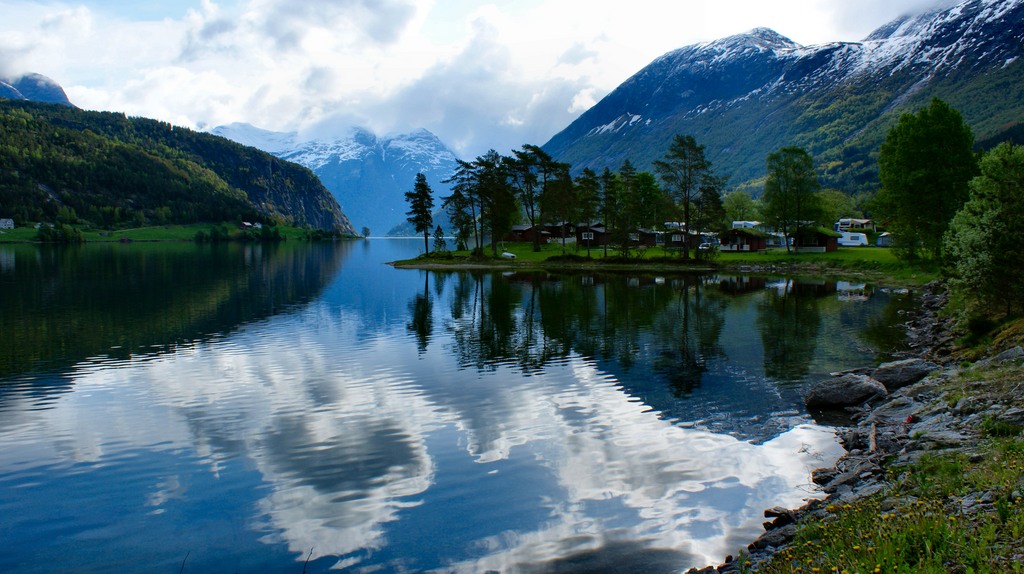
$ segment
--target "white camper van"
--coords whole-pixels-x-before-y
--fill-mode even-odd
[[[841,246],[868,246],[867,234],[854,232],[842,232],[842,237],[838,238],[837,243]]]

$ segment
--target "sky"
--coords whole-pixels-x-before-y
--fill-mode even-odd
[[[505,154],[528,143],[542,145],[609,92],[660,55],[684,46],[767,26],[803,45],[859,40],[895,17],[949,4],[953,0],[626,0],[219,0],[94,0],[81,2],[0,0],[0,78],[33,72],[48,76],[63,86],[72,102],[83,109],[117,111],[201,130],[240,121],[273,131],[296,131],[309,138],[338,135],[357,125],[381,135],[427,128],[466,160],[493,149]]]

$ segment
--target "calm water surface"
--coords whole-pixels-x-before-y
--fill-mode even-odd
[[[762,509],[810,498],[809,470],[832,462],[839,452],[831,429],[815,425],[799,400],[803,385],[821,374],[882,359],[902,334],[894,325],[910,300],[870,285],[714,275],[547,275],[397,271],[382,263],[417,254],[419,240],[372,240],[333,245],[288,244],[279,246],[95,245],[66,249],[0,245],[0,572],[215,572],[432,571],[455,572],[679,571],[720,561],[761,533]]]

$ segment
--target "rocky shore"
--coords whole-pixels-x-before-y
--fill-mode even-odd
[[[813,501],[798,509],[772,508],[765,511],[765,533],[738,555],[727,557],[722,565],[690,570],[687,574],[757,572],[775,555],[794,542],[800,523],[827,521],[829,513],[838,506],[850,505],[871,496],[881,496],[880,507],[894,509],[905,503],[893,489],[893,484],[907,466],[919,460],[926,453],[959,452],[975,463],[981,455],[978,448],[984,436],[995,424],[1015,430],[1024,426],[1024,378],[1009,377],[1021,383],[1014,385],[989,384],[984,374],[990,371],[1024,372],[1024,349],[1018,346],[972,363],[953,361],[953,337],[939,313],[946,302],[940,285],[929,285],[921,299],[920,312],[907,324],[912,356],[876,367],[843,372],[809,387],[805,399],[810,410],[841,411],[850,418],[850,425],[836,428],[845,453],[833,467],[815,470],[811,477],[827,498]],[[992,511],[999,493],[981,490],[951,497],[942,503],[965,516]],[[1024,485],[1019,485],[1012,495],[1013,500],[1024,498]],[[1019,549],[1018,562],[1024,562],[1024,549]]]

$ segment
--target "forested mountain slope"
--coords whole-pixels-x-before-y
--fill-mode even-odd
[[[0,99],[0,217],[12,217],[19,223],[75,217],[103,226],[240,220],[276,221],[351,234],[356,233],[332,195],[308,169],[220,137],[144,118],[129,118],[122,114],[84,111],[69,106]]]

